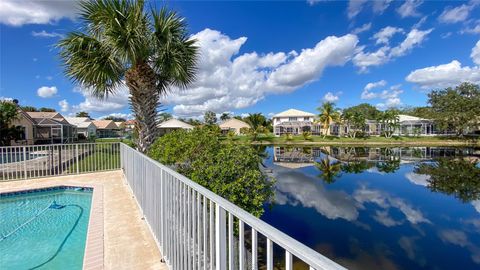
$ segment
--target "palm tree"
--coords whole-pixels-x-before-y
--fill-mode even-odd
[[[326,157],[322,159],[321,158],[320,162],[315,162],[315,167],[321,171],[321,174],[318,176],[325,182],[329,184],[334,183],[336,179],[339,175],[341,171],[342,167],[341,163],[337,161],[332,163],[328,157]]]
[[[395,130],[399,128],[399,115],[398,110],[392,109],[390,109],[380,113],[377,119],[377,120],[382,126],[384,135],[386,138],[390,138],[394,135]]]
[[[260,133],[266,133],[267,131],[266,126],[265,128],[266,122],[266,118],[260,113],[253,113],[255,114],[250,114],[245,118],[246,122],[250,125],[249,133],[251,134],[253,142],[254,141],[256,141]]]
[[[322,124],[323,128],[326,132],[322,135],[325,139],[326,135],[330,133],[330,127],[331,123],[335,122],[340,120],[340,115],[336,109],[334,103],[330,102],[324,102],[321,107],[320,107],[316,109],[320,112],[319,116],[318,123]]]
[[[221,121],[225,121],[231,118],[231,115],[229,113],[223,112],[225,113],[222,113],[220,117]]]
[[[138,125],[139,134],[137,145],[140,151],[145,152],[157,137],[158,131],[157,110],[160,104],[160,98],[174,88],[186,88],[195,78],[198,49],[195,40],[188,37],[187,28],[184,18],[180,17],[176,13],[165,9],[144,11],[144,0],[135,1],[127,0],[93,0],[80,2],[80,17],[83,24],[81,30],[69,33],[66,37],[59,41],[60,55],[67,76],[87,89],[95,96],[99,98],[105,98],[116,93],[117,89],[123,85],[128,87],[130,94],[130,104]]]

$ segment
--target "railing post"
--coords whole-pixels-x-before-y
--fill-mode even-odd
[[[226,212],[217,202],[215,205],[215,229],[216,237],[215,246],[216,270],[222,270],[226,269]]]
[[[79,174],[79,153],[78,144],[75,145],[76,161],[76,174]]]
[[[23,155],[24,171],[24,179],[27,179],[27,159],[26,150],[26,146],[23,146]]]

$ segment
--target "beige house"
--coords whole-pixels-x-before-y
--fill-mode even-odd
[[[75,141],[75,130],[74,126],[67,122],[65,118],[59,112],[25,112],[19,108],[19,117],[11,123],[13,125],[21,129],[23,133],[20,140],[11,143],[12,145],[39,144],[62,143],[69,143]]]
[[[95,136],[96,134],[96,127],[90,118],[86,117],[68,117],[64,118],[71,124],[75,126],[77,137],[77,138],[83,136],[84,138],[88,138],[91,136]]]
[[[110,120],[96,120],[92,121],[96,128],[96,136],[99,138],[104,138],[119,137],[120,135],[120,130],[116,123],[114,121]]]
[[[158,125],[160,136],[171,132],[175,130],[181,129],[190,130],[194,129],[194,126],[184,122],[173,118],[163,122]]]
[[[295,135],[302,134],[303,131],[309,131],[315,134],[319,133],[318,127],[316,126],[314,121],[315,115],[311,113],[295,109],[288,109],[288,110],[281,112],[277,114],[272,117],[274,134],[278,136],[285,134],[291,134]]]
[[[220,128],[223,134],[227,134],[230,130],[234,131],[236,135],[240,135],[240,130],[243,128],[250,128],[250,125],[247,123],[243,121],[234,118],[230,118],[232,119],[229,119],[220,124],[219,125]]]

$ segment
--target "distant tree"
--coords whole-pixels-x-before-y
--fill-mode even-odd
[[[325,132],[323,135],[324,139],[326,135],[329,134],[330,130],[330,125],[334,122],[336,122],[340,120],[340,115],[336,108],[335,109],[335,104],[331,102],[324,102],[321,106],[316,109],[320,112],[318,122],[322,125]]]
[[[88,112],[82,111],[81,112],[77,112],[76,115],[76,117],[84,117],[91,118]]]
[[[235,116],[232,118],[239,120],[243,121],[243,120],[242,116],[237,116],[239,115]]]
[[[170,118],[171,120],[173,116],[169,113],[165,112],[163,112],[159,114],[159,122],[163,122],[169,120]]]
[[[343,113],[352,113],[350,114],[358,113],[364,116],[366,120],[367,119],[372,120],[378,119],[377,118],[380,112],[376,107],[371,105],[367,103],[361,103],[361,104],[347,108],[343,110]]]
[[[228,113],[224,112],[220,117],[221,120],[224,121],[225,121],[231,118],[231,115]]]
[[[105,120],[111,120],[115,122],[125,122],[126,120],[126,119],[122,117],[108,116],[103,119]]]
[[[21,106],[21,109],[26,112],[38,112],[37,108],[32,106]]]
[[[198,126],[202,125],[201,121],[200,121],[197,119],[189,118],[188,120],[187,118],[185,122],[189,123],[189,124],[194,126]]]
[[[383,134],[386,138],[390,138],[394,135],[395,130],[399,128],[399,111],[395,109],[390,109],[380,113],[377,118],[377,122],[381,124],[382,126],[382,130]]]
[[[427,106],[423,106],[425,107],[409,107],[401,109],[399,113],[417,117],[428,119],[434,119],[434,113],[432,108]]]
[[[204,115],[204,122],[209,125],[213,125],[216,124],[217,120],[216,114],[212,111],[206,111]]]
[[[267,132],[268,131],[266,127],[265,128],[266,122],[266,118],[260,113],[253,113],[255,114],[250,114],[244,119],[250,126],[249,133],[252,137],[252,140],[255,141],[257,140],[259,134],[263,134]]]
[[[480,124],[480,89],[478,85],[469,83],[463,83],[455,88],[450,87],[442,90],[433,90],[428,95],[429,99],[428,101],[432,108],[434,118],[441,129],[453,128],[460,137],[466,132],[476,129]]]
[[[18,127],[12,126],[12,122],[18,118],[18,109],[17,104],[11,101],[4,100],[0,100],[0,146],[9,146],[12,140],[20,139],[21,132]]]
[[[38,111],[43,112],[56,112],[56,110],[52,108],[42,107],[38,109]]]
[[[348,136],[354,138],[356,137],[357,133],[363,131],[366,125],[366,119],[364,115],[360,112],[356,111],[344,111],[342,114],[342,119],[345,125],[347,125],[348,129]]]

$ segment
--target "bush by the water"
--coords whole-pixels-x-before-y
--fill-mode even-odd
[[[229,143],[223,143],[219,141],[217,132],[207,129],[196,128],[192,131],[179,130],[165,135],[160,138],[154,143],[149,152],[150,157],[166,165],[174,165],[177,171],[256,216],[260,216],[263,212],[263,204],[273,198],[272,186],[273,182],[259,167],[261,158],[252,146]]]

